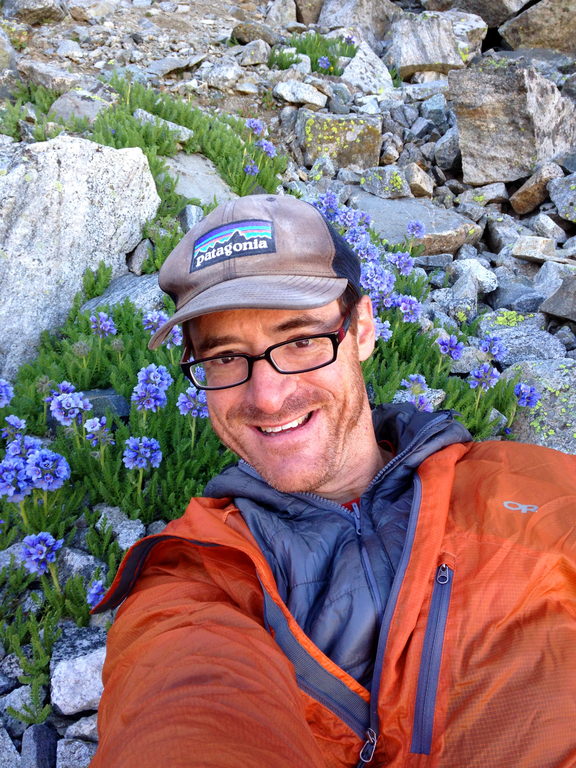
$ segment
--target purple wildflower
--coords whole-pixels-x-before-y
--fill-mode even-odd
[[[397,305],[402,313],[403,317],[403,322],[418,322],[422,313],[423,308],[421,303],[413,296],[409,295],[399,295],[397,301]]]
[[[95,314],[90,315],[90,323],[93,333],[98,337],[103,338],[109,335],[117,335],[117,330],[113,320],[106,312],[99,312]]]
[[[107,422],[106,417],[95,418],[88,419],[84,425],[86,433],[85,436],[93,447],[109,445],[114,445],[115,441],[110,437],[110,429],[106,426]]]
[[[391,329],[389,321],[383,321],[377,316],[375,316],[374,319],[376,338],[384,342],[388,341],[393,335]]]
[[[423,237],[425,233],[425,229],[424,225],[420,222],[416,220],[411,220],[413,221],[408,222],[406,229],[407,235],[410,238],[414,238],[418,239]]]
[[[33,483],[40,489],[49,491],[56,490],[61,487],[70,476],[70,468],[66,459],[63,456],[45,448],[30,452],[26,462],[26,473]]]
[[[45,403],[51,404],[54,398],[61,394],[68,393],[72,393],[76,392],[76,387],[71,383],[67,381],[63,381],[57,385],[57,389],[52,389],[49,396],[45,397]]]
[[[408,276],[412,271],[414,267],[414,261],[409,252],[395,252],[387,255],[387,261],[396,267],[401,275]]]
[[[129,469],[145,469],[149,467],[158,467],[162,459],[162,453],[158,441],[153,438],[143,437],[140,438],[130,437],[125,442],[125,449],[123,455],[123,463]]]
[[[26,428],[26,421],[17,417],[16,415],[10,415],[5,418],[5,422],[9,425],[1,430],[1,436],[9,442],[13,441],[16,437],[18,435],[22,434]]]
[[[88,605],[92,608],[100,602],[103,598],[105,594],[105,588],[102,580],[101,579],[97,580],[93,580],[90,585],[88,589],[86,598]]]
[[[56,553],[63,545],[64,539],[55,540],[53,536],[47,532],[40,532],[42,533],[26,536],[23,540],[23,545],[20,556],[22,563],[29,572],[43,575],[47,573],[49,567],[49,563],[53,563],[56,558]]]
[[[456,336],[450,335],[448,339],[444,338],[437,338],[436,341],[440,349],[441,355],[449,355],[454,360],[458,360],[462,357],[464,346],[463,342],[458,342]]]
[[[355,45],[357,44],[355,39],[353,35],[349,34],[347,34],[343,39],[344,44],[349,45]]]
[[[182,346],[183,338],[181,327],[177,325],[172,328],[165,341],[166,348],[171,349],[174,347],[178,347]]]
[[[494,386],[500,377],[499,371],[488,363],[484,363],[481,367],[471,372],[470,376],[468,378],[469,385],[472,390],[479,387],[486,391]]]
[[[244,167],[244,171],[247,175],[256,176],[259,172],[259,168],[257,164],[253,161],[252,160]]]
[[[425,377],[419,374],[410,374],[407,378],[401,380],[401,386],[405,387],[411,394],[415,396],[426,393],[428,389],[428,386]]]
[[[152,384],[148,384],[140,383],[135,386],[132,393],[131,400],[136,403],[137,410],[148,410],[156,412],[167,404],[167,398],[165,390]]]
[[[318,58],[318,66],[322,69],[327,70],[331,67],[331,63],[329,58],[326,56],[322,56]]]
[[[145,330],[149,330],[151,333],[155,333],[169,318],[165,312],[158,310],[153,310],[143,315],[143,325]]]
[[[82,392],[65,392],[51,397],[50,407],[50,411],[53,417],[61,424],[65,426],[71,426],[74,422],[81,423],[84,412],[92,409],[92,405]]]
[[[39,450],[42,446],[41,439],[25,435],[17,434],[14,439],[14,440],[7,444],[6,449],[6,456],[19,457],[25,460],[32,451]]]
[[[268,157],[273,158],[277,155],[277,151],[274,145],[269,141],[265,139],[261,139],[254,144],[261,149]]]
[[[395,282],[395,275],[389,270],[378,260],[371,260],[362,263],[360,283],[362,287],[377,305],[382,296],[388,295],[392,292]]]
[[[189,386],[185,393],[181,393],[178,397],[176,405],[182,415],[186,415],[190,414],[194,417],[203,418],[208,418],[207,399],[205,390],[197,390],[194,386]]]
[[[541,396],[536,389],[536,388],[526,383],[518,383],[513,390],[518,400],[518,405],[524,407],[529,407],[531,408],[537,405],[540,400]]]
[[[412,402],[419,411],[426,412],[432,412],[433,408],[432,404],[426,396],[425,394],[419,394],[411,397],[410,402]]]
[[[14,395],[14,390],[11,384],[7,380],[0,378],[0,408],[6,407],[11,401]]]
[[[137,377],[138,383],[144,385],[152,385],[164,391],[172,384],[173,380],[166,367],[161,365],[151,364],[139,370]]]
[[[506,354],[507,350],[498,336],[487,335],[486,337],[481,340],[479,346],[481,350],[489,354],[496,360],[500,360]]]
[[[254,118],[250,118],[246,120],[246,125],[256,136],[260,136],[264,133],[265,127],[264,122],[258,119]]]
[[[0,496],[6,496],[8,501],[18,503],[31,493],[34,486],[30,479],[26,473],[26,462],[21,456],[6,456],[0,463]]]

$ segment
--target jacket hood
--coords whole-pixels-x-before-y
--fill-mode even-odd
[[[429,413],[419,411],[410,403],[378,405],[372,412],[374,428],[378,442],[390,444],[394,457],[385,468],[388,476],[393,469],[395,474],[413,471],[430,455],[454,443],[471,441],[472,437],[467,429],[455,419],[453,411],[441,411]],[[279,506],[287,513],[294,512],[303,505],[309,505],[310,494],[304,493],[287,494],[270,487],[254,468],[243,459],[237,464],[227,468],[219,475],[211,479],[204,490],[204,495],[215,498],[247,498],[264,505]],[[316,507],[322,506],[322,498],[314,495],[314,503]],[[332,507],[335,502],[324,500],[327,507]]]

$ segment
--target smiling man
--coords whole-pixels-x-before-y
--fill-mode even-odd
[[[497,442],[476,444],[450,412],[420,413],[412,405],[369,407],[360,365],[373,351],[375,340],[371,301],[360,292],[360,266],[356,255],[313,206],[293,198],[269,195],[241,198],[219,206],[185,236],[161,268],[160,284],[176,303],[176,313],[150,340],[157,347],[176,323],[182,323],[186,342],[181,367],[197,388],[206,390],[211,422],[217,434],[241,459],[207,485],[204,498],[192,499],[183,517],[130,549],[100,610],[121,606],[109,635],[99,719],[100,744],[91,768],[211,767],[348,768],[363,765],[398,768],[568,768],[576,765],[576,567],[575,560],[576,458],[533,446]]]

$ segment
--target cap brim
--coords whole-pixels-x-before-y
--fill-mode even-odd
[[[148,349],[155,349],[164,341],[174,326],[192,318],[202,315],[225,310],[249,308],[262,309],[305,309],[323,306],[339,298],[346,289],[349,281],[345,278],[338,278],[284,275],[261,275],[241,277],[221,282],[207,289],[183,306],[163,325],[153,335],[148,345]]]

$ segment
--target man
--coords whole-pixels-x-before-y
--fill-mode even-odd
[[[192,500],[183,518],[132,547],[99,611],[123,604],[110,631],[99,720],[100,746],[91,767],[153,768],[171,766],[307,768],[369,766],[464,768],[566,768],[576,765],[576,458],[534,446],[497,442],[476,444],[448,411],[425,415],[408,405],[380,407],[371,414],[359,366],[375,346],[370,299],[360,296],[358,258],[311,205],[293,198],[269,195],[242,198],[221,205],[185,236],[161,269],[160,284],[176,302],[176,314],[151,339],[156,347],[176,323],[182,323],[186,342],[182,368],[197,386],[206,389],[213,429],[242,460],[207,485],[205,498]]]

